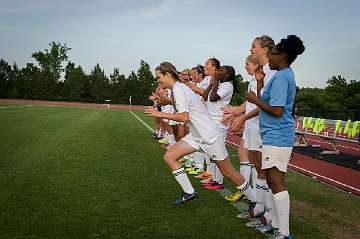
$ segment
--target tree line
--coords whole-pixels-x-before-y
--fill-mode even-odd
[[[19,68],[16,63],[12,65],[1,58],[0,63],[0,98],[10,98],[83,102],[104,103],[105,99],[110,99],[112,103],[127,104],[131,95],[134,104],[147,105],[153,104],[147,97],[156,89],[156,80],[150,69],[149,64],[142,60],[137,71],[133,71],[127,76],[120,73],[119,68],[115,67],[112,73],[108,77],[100,65],[96,64],[88,75],[81,67],[68,59],[68,53],[71,49],[65,44],[58,42],[51,42],[48,49],[41,51],[34,52],[31,56],[38,64],[27,63],[25,67]],[[327,80],[325,88],[301,88],[296,99],[297,114],[301,116],[308,116],[326,118],[359,120],[360,92],[360,82],[353,80],[349,82],[341,76],[334,76]],[[231,101],[231,105],[240,105],[244,100],[244,93],[247,89],[247,83],[239,73],[236,77],[238,87]]]

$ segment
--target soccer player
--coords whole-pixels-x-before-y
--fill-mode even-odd
[[[206,108],[197,95],[186,85],[179,82],[178,74],[176,69],[170,62],[162,62],[155,70],[156,77],[160,85],[164,87],[172,90],[172,97],[176,113],[171,114],[158,111],[152,107],[147,107],[145,113],[152,117],[161,118],[165,118],[181,122],[188,122],[190,132],[165,153],[164,160],[171,170],[173,175],[182,188],[183,192],[182,197],[176,200],[173,204],[178,205],[198,197],[197,193],[194,189],[183,167],[177,160],[183,156],[198,150],[204,152],[210,156],[211,160],[214,160],[223,175],[231,180],[235,184],[238,189],[243,191],[247,198],[254,201],[256,196],[248,190],[249,186],[239,172],[235,170],[230,161],[225,145],[225,138],[220,136],[223,136],[222,129],[209,116]]]
[[[293,118],[291,114],[296,92],[296,84],[294,74],[290,66],[298,56],[304,52],[305,48],[301,39],[294,35],[289,35],[287,38],[283,39],[270,51],[269,64],[271,70],[277,70],[274,76],[264,86],[260,98],[252,91],[246,93],[246,99],[260,108],[259,123],[262,142],[262,168],[265,172],[267,182],[273,193],[274,206],[273,217],[273,221],[279,225],[279,229],[269,238],[274,239],[282,239],[291,238],[289,227],[290,198],[285,185],[285,175],[290,158],[295,139],[295,128]],[[259,79],[260,84],[264,84],[263,79]]]

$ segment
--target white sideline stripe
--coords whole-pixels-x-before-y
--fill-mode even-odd
[[[231,204],[240,211],[244,211],[248,207],[246,203],[239,201]],[[132,115],[144,125],[149,131],[154,132],[152,128],[146,123],[141,119],[134,113],[131,111],[129,111]],[[224,198],[226,196],[231,194],[231,190],[230,192],[229,190],[225,188],[223,189],[217,189],[216,191]]]
[[[346,184],[342,183],[330,178],[321,175],[316,173],[309,170],[307,170],[301,167],[297,166],[294,165],[289,163],[290,166],[292,167],[308,173],[314,176],[322,178],[326,180],[328,180],[339,185],[341,185],[354,190],[360,192],[360,189],[356,188]],[[227,141],[226,142],[237,147],[239,147],[239,145],[233,142]]]
[[[129,111],[132,115],[144,125],[149,131],[153,133],[154,131],[151,127],[140,118],[134,113],[131,111]]]

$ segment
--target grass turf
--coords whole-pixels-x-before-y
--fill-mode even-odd
[[[180,188],[162,160],[163,151],[151,137],[149,131],[127,111],[79,108],[73,107],[53,107],[36,106],[0,108],[0,238],[241,238],[267,238],[253,230],[245,227],[245,221],[236,218],[237,210],[213,191],[203,191],[198,180],[191,180],[200,193],[200,199],[178,207],[170,206],[174,199],[180,195]],[[359,223],[355,220],[360,216],[359,199],[294,173],[289,173],[288,178],[289,190],[292,201],[291,229],[295,238],[339,238],[336,233],[343,238],[353,238],[360,234]],[[151,125],[153,121],[139,112],[134,112]],[[233,149],[229,149],[231,156],[236,154]],[[237,164],[236,158],[232,157],[233,163]],[[226,182],[226,186],[230,189],[230,183]]]

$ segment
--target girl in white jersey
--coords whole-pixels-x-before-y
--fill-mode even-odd
[[[250,151],[249,157],[254,165],[258,173],[255,190],[256,194],[256,204],[254,208],[250,210],[238,215],[239,218],[255,218],[248,223],[247,226],[254,227],[259,231],[264,233],[273,231],[276,226],[272,225],[272,214],[274,206],[273,207],[272,193],[266,181],[265,173],[261,168],[262,164],[261,143],[258,118],[259,110],[256,106],[247,102],[246,106],[252,105],[252,108],[246,107],[246,114],[236,119],[231,126],[231,131],[234,132],[239,131],[245,123],[245,147],[249,149]],[[254,79],[251,90],[259,94],[261,89],[273,76],[276,72],[276,70],[270,70],[268,60],[269,62],[269,54],[274,45],[273,39],[269,36],[263,35],[264,36],[257,37],[253,40],[250,51],[252,60],[261,65],[262,69],[258,68],[253,72],[256,78],[264,78],[263,83],[262,84]],[[233,111],[236,114],[240,114],[239,110],[242,110],[241,106]],[[264,212],[265,209],[265,214],[261,216]]]
[[[221,77],[220,78],[214,77],[211,78],[210,83],[208,87],[205,91],[203,95],[204,98],[207,98],[206,102],[206,107],[209,113],[211,118],[215,121],[222,130],[222,136],[226,140],[228,130],[228,126],[221,123],[221,119],[223,115],[222,109],[230,104],[234,89],[234,84],[236,84],[235,71],[233,67],[229,66],[221,66],[219,69]],[[202,186],[206,189],[223,189],[223,176],[216,165],[213,176],[213,180]]]
[[[290,35],[286,39],[282,39],[270,52],[269,64],[271,69],[277,70],[277,72],[271,80],[266,84],[264,84],[263,92],[259,98],[254,92],[248,92],[246,95],[247,100],[260,108],[259,124],[263,147],[262,163],[262,167],[265,171],[267,181],[273,193],[274,206],[273,220],[275,220],[279,227],[269,239],[287,239],[292,238],[289,229],[289,220],[290,200],[285,184],[285,175],[295,139],[295,130],[293,118],[291,114],[294,102],[296,91],[296,84],[294,74],[290,66],[297,57],[304,52],[305,48],[301,39],[294,35]],[[261,77],[258,81],[262,84]]]
[[[248,191],[249,186],[241,175],[234,168],[230,162],[223,137],[221,137],[222,129],[209,116],[206,108],[197,95],[188,87],[184,84],[178,82],[178,74],[176,69],[170,62],[163,62],[155,69],[157,81],[166,88],[170,88],[172,91],[176,113],[172,114],[160,112],[149,106],[144,112],[153,117],[170,119],[180,122],[188,122],[190,133],[177,143],[168,151],[164,154],[164,160],[171,170],[173,175],[180,185],[183,191],[182,197],[176,200],[174,204],[178,205],[198,197],[197,193],[192,186],[183,167],[176,161],[183,156],[198,150],[206,153],[214,160],[224,176],[228,177],[236,186],[240,191],[241,189],[250,200],[254,201],[255,195]]]

